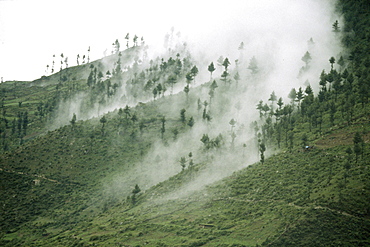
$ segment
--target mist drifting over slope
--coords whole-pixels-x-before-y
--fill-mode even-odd
[[[150,59],[168,56],[168,49],[174,49],[185,44],[194,58],[200,72],[196,79],[199,84],[209,80],[209,73],[206,69],[210,62],[216,63],[219,56],[228,57],[231,62],[230,69],[236,69],[235,59],[239,60],[239,73],[245,78],[251,72],[247,68],[251,58],[256,57],[261,75],[264,74],[265,78],[263,83],[258,83],[258,95],[266,97],[273,91],[284,98],[291,88],[302,86],[304,82],[316,85],[317,75],[325,68],[330,69],[327,59],[339,52],[339,45],[332,35],[331,24],[338,18],[333,15],[334,5],[328,1],[303,0],[298,2],[285,0],[277,1],[265,0],[261,1],[232,1],[226,4],[203,2],[194,5],[192,1],[183,6],[183,11],[174,11],[173,4],[165,1],[147,4],[158,13],[165,12],[165,17],[160,13],[155,19],[150,12],[144,12],[143,20],[133,23],[131,28],[136,27],[144,36],[147,47],[147,64]],[[98,110],[92,110],[88,113],[80,114],[80,106],[72,103],[79,102],[84,95],[77,96],[72,102],[65,102],[60,108],[64,110],[62,115],[58,116],[55,127],[66,124],[75,112],[79,119],[87,119],[121,107],[127,104],[133,106],[139,101],[144,102],[150,99],[132,100],[125,94],[126,99],[122,100],[125,90],[121,90],[121,95],[107,105]],[[305,65],[301,59],[308,50],[313,58],[309,69],[298,79],[299,70]],[[221,76],[222,68],[218,66],[213,76]],[[153,27],[156,31],[143,29],[144,26]],[[242,41],[244,45],[243,51],[238,49]],[[122,47],[124,42],[123,34],[120,34],[121,39]],[[137,9],[138,5],[132,8]],[[309,43],[310,39],[314,43]]]
[[[162,0],[158,1],[122,2],[113,0],[103,1],[39,1],[20,1],[0,1],[0,19],[1,23],[0,34],[0,75],[6,80],[32,80],[38,78],[45,73],[45,66],[51,63],[53,53],[57,55],[63,53],[69,57],[70,66],[76,65],[76,54],[87,54],[87,48],[91,47],[90,55],[92,59],[98,59],[105,53],[110,53],[112,43],[116,39],[123,41],[127,32],[133,35],[143,36],[152,49],[158,51],[163,48],[163,36],[174,26],[176,33],[180,32],[181,38],[192,44],[198,44],[198,50],[205,51],[214,59],[220,53],[229,56],[235,53],[235,49],[242,40],[252,49],[257,48],[252,44],[266,43],[269,36],[270,42],[274,39],[283,40],[293,43],[298,43],[306,39],[307,34],[323,34],[328,28],[327,24],[333,20],[333,1],[304,0],[300,1],[283,0],[275,1],[270,0],[252,1],[232,0],[226,3],[221,1],[200,1],[190,0],[185,3],[177,1]],[[317,41],[326,37],[321,35],[316,37]]]
[[[200,72],[197,80],[199,85],[209,81],[210,75],[206,68],[212,61],[216,66],[219,56],[227,57],[231,63],[229,69],[231,76],[238,72],[241,78],[236,87],[226,90],[219,77],[223,71],[222,67],[216,67],[213,77],[222,89],[216,89],[216,99],[209,109],[213,121],[206,123],[198,118],[193,128],[175,141],[170,140],[167,146],[160,142],[154,146],[143,162],[127,174],[135,174],[135,177],[118,174],[107,187],[108,192],[114,188],[125,188],[127,194],[135,182],[146,189],[180,172],[179,159],[192,151],[195,163],[206,164],[191,182],[166,198],[180,197],[199,189],[259,160],[255,135],[250,127],[251,122],[258,120],[256,105],[260,99],[266,102],[272,92],[286,100],[290,90],[294,88],[304,88],[310,84],[315,91],[321,70],[330,70],[329,58],[333,56],[337,57],[340,51],[340,46],[332,31],[332,24],[338,17],[333,14],[334,7],[332,2],[311,0],[299,1],[265,1],[244,1],[237,2],[238,9],[234,9],[234,1],[222,5],[222,10],[212,12],[212,4],[208,5],[209,9],[202,10],[210,13],[214,18],[197,20],[199,8],[194,9],[195,18],[191,18],[191,25],[175,35],[180,42],[186,42],[195,60]],[[206,154],[200,140],[205,133],[212,138],[222,134],[226,150]],[[208,90],[199,86],[197,95],[202,101],[209,100]],[[258,73],[252,74],[248,68],[253,57],[257,60]],[[312,60],[306,68],[302,58],[307,51],[311,54]],[[196,115],[195,102],[187,110],[188,114]],[[170,105],[172,111],[179,112],[182,106],[174,103]],[[268,154],[274,153],[274,147],[268,147]],[[230,119],[236,120],[235,126],[231,128]],[[153,49],[149,54],[159,54],[159,50]],[[232,132],[237,133],[235,140],[232,140]],[[166,115],[171,110],[165,109],[162,114]],[[239,50],[242,41],[245,47]]]
[[[134,182],[146,189],[180,172],[179,159],[192,151],[195,163],[207,165],[193,182],[189,191],[194,190],[223,177],[258,160],[257,150],[253,133],[249,127],[251,122],[258,120],[258,113],[255,108],[259,100],[267,100],[272,91],[285,100],[291,88],[305,87],[309,83],[315,86],[322,69],[330,70],[329,57],[338,55],[340,48],[332,32],[332,24],[338,17],[334,15],[334,5],[332,1],[305,0],[300,1],[286,0],[263,0],[255,1],[233,0],[227,2],[221,1],[198,1],[192,0],[185,2],[160,0],[123,3],[112,1],[97,2],[85,1],[65,1],[61,2],[41,1],[7,3],[1,14],[5,24],[1,52],[0,76],[5,72],[10,74],[4,78],[11,79],[11,73],[20,74],[15,69],[24,68],[24,75],[29,80],[41,74],[52,55],[63,53],[70,58],[70,66],[75,65],[76,54],[86,54],[87,47],[91,46],[91,60],[100,58],[105,52],[111,52],[111,43],[118,39],[124,47],[126,33],[135,34],[144,37],[148,56],[140,65],[144,70],[151,60],[160,57],[169,58],[169,50],[186,45],[199,72],[189,95],[195,100],[187,108],[187,115],[195,117],[195,124],[191,130],[165,145],[161,141],[154,145],[142,164],[136,166],[130,174],[136,174],[135,178],[117,173],[108,188],[121,188],[128,192]],[[152,97],[134,99],[126,91],[127,82],[123,82],[116,95],[103,105],[97,105],[86,111],[82,109],[83,99],[87,97],[87,93],[81,93],[61,102],[55,120],[51,125],[51,129],[68,124],[75,112],[78,120],[99,117],[108,112],[128,105],[133,107],[139,102],[151,102]],[[199,86],[209,81],[210,75],[207,69],[211,61],[217,66],[213,75],[219,85],[215,93],[216,100],[207,108],[213,120],[205,123],[197,111],[196,100],[209,101],[208,89]],[[237,71],[240,75],[239,86],[229,89],[219,79],[224,68],[216,63],[220,56],[227,57],[231,63],[229,67],[231,78]],[[212,139],[222,134],[226,147],[225,152],[215,152],[211,155],[205,155],[200,140],[205,133]],[[185,106],[180,102],[175,102],[162,110],[163,116],[178,112]],[[301,59],[308,50],[311,54],[312,60],[308,69],[298,76],[301,69],[305,64]],[[258,73],[252,74],[248,67],[253,56],[258,63]],[[180,81],[174,92],[182,92],[185,81]],[[13,18],[20,15],[30,21],[25,24]],[[38,37],[22,43],[22,35]],[[238,133],[231,148],[231,131]],[[236,119],[236,125],[232,131],[229,123],[231,119]],[[81,16],[88,22],[83,25],[75,25],[81,22]],[[13,54],[23,54],[21,60]],[[134,61],[124,61],[131,65]],[[36,11],[43,11],[39,16]],[[239,49],[243,41],[244,47]]]

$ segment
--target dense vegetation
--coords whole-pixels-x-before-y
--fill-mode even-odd
[[[145,44],[137,45],[137,36],[133,46],[121,52],[118,40],[112,55],[99,60],[63,69],[56,73],[31,82],[7,82],[0,84],[2,101],[0,175],[1,204],[0,225],[0,245],[7,246],[249,246],[366,246],[370,244],[370,186],[369,65],[369,4],[364,1],[339,1],[336,10],[344,15],[345,23],[342,27],[337,22],[333,24],[333,33],[345,46],[344,52],[327,59],[332,68],[318,75],[319,91],[315,94],[310,86],[291,90],[281,97],[272,92],[269,99],[261,99],[256,105],[258,117],[250,126],[237,123],[234,108],[237,114],[243,108],[237,101],[259,77],[257,61],[254,57],[246,67],[252,73],[244,79],[241,64],[231,71],[229,58],[219,58],[217,69],[222,70],[220,79],[213,74],[217,67],[211,62],[207,68],[210,73],[210,81],[196,87],[194,84],[199,68],[184,44],[168,51],[165,57],[147,61]],[[229,169],[222,167],[223,179],[206,180],[217,174],[220,162]],[[234,173],[246,162],[260,161]],[[242,138],[251,130],[253,138],[247,141]],[[308,67],[310,58],[308,52],[302,59]],[[79,108],[73,108],[71,103],[80,98]],[[184,149],[173,154],[172,149]],[[124,102],[134,102],[135,107]],[[291,102],[283,102],[286,96]]]

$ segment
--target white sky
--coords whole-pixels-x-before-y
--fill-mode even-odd
[[[43,75],[47,64],[51,65],[52,55],[56,55],[56,68],[59,68],[59,57],[61,53],[69,57],[69,66],[76,65],[76,54],[87,54],[87,48],[91,46],[91,59],[102,58],[104,50],[111,51],[111,45],[117,38],[124,48],[126,32],[131,34],[131,41],[134,34],[144,38],[148,45],[161,49],[163,45],[164,36],[173,27],[192,43],[196,43],[201,50],[219,55],[227,55],[231,47],[236,49],[242,40],[247,44],[252,40],[278,40],[305,43],[309,38],[330,23],[330,16],[324,17],[331,9],[321,0],[232,0],[225,1],[215,0],[155,0],[123,0],[119,1],[107,0],[92,1],[70,0],[59,1],[49,0],[0,0],[0,76],[7,80],[35,80]]]

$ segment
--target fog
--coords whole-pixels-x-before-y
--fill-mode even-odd
[[[123,41],[126,34],[137,35],[144,38],[151,47],[151,51],[162,49],[165,34],[173,27],[181,33],[181,37],[191,44],[197,44],[198,51],[207,51],[207,55],[212,60],[221,54],[225,56],[232,56],[241,41],[245,42],[251,53],[255,53],[255,49],[278,47],[282,44],[286,44],[285,49],[290,48],[289,44],[300,45],[312,36],[315,41],[328,43],[325,35],[316,35],[330,31],[331,23],[334,19],[332,15],[332,1],[302,0],[303,1],[283,0],[278,1],[268,0],[254,1],[232,0],[226,3],[222,1],[198,1],[192,0],[185,2],[164,0],[156,1],[116,1],[112,0],[104,1],[53,1],[39,0],[33,1],[20,0],[16,1],[0,1],[0,76],[7,80],[34,80],[45,74],[46,65],[51,63],[53,54],[58,55],[62,53],[69,57],[70,65],[76,65],[76,54],[87,54],[87,48],[91,46],[91,59],[101,58],[106,50],[110,52],[112,42],[117,39]],[[285,57],[285,61],[291,60],[291,56]]]
[[[220,86],[215,91],[215,99],[208,109],[213,121],[204,121],[197,111],[195,101],[187,107],[187,115],[195,117],[195,125],[185,133],[179,135],[177,140],[168,139],[166,144],[159,140],[140,163],[127,170],[111,175],[104,189],[107,194],[124,196],[129,195],[135,183],[145,190],[181,172],[179,159],[192,152],[195,165],[201,167],[197,175],[167,198],[181,197],[193,192],[259,160],[255,135],[249,125],[258,119],[256,105],[260,99],[265,102],[273,91],[286,102],[289,91],[293,88],[306,87],[309,82],[315,91],[321,70],[330,70],[329,57],[338,57],[341,48],[332,31],[332,23],[340,18],[334,14],[334,1],[304,0],[299,1],[287,0],[269,0],[247,1],[243,0],[219,1],[162,1],[133,1],[124,3],[116,1],[93,2],[85,1],[64,1],[0,2],[2,29],[0,67],[0,76],[4,75],[5,79],[15,79],[30,80],[40,77],[53,55],[63,53],[73,58],[78,54],[83,54],[91,45],[91,60],[101,58],[105,50],[110,51],[112,42],[118,38],[124,47],[126,33],[133,35],[143,36],[148,47],[148,59],[140,65],[145,67],[150,59],[170,56],[169,50],[185,44],[199,72],[190,93],[190,98],[209,101],[208,88],[201,86],[211,78],[207,68],[212,61],[216,66],[219,56],[227,57],[230,62],[229,71],[232,76],[238,71],[241,78],[237,86],[221,86],[220,76],[223,69],[217,65],[213,77]],[[127,105],[134,106],[139,102],[152,102],[152,96],[133,99],[127,95],[123,86],[112,100],[98,109],[96,107],[86,112],[81,112],[81,101],[87,94],[81,93],[70,100],[60,103],[62,110],[51,127],[55,128],[67,123],[75,112],[78,119],[88,119]],[[204,150],[204,145],[200,140],[205,133],[211,138],[216,138],[220,133],[224,138],[224,146],[222,150]],[[183,107],[183,102],[172,102],[171,106],[161,110],[163,115],[178,113]],[[303,72],[299,72],[305,64],[301,59],[308,50],[312,58],[309,67]],[[253,56],[258,63],[258,73],[252,74],[248,67]],[[237,120],[233,130],[237,135],[232,144],[230,123],[231,119]],[[174,88],[173,94],[182,94],[184,80]],[[272,154],[277,151],[276,147],[267,147],[267,154]],[[16,19],[15,12],[18,16],[31,21],[25,22]],[[168,42],[167,35],[172,35],[173,39]],[[245,49],[238,49],[243,41]],[[27,39],[23,37],[34,37],[34,39]]]
[[[224,91],[225,87],[216,90],[216,99],[209,108],[213,119],[207,124],[198,117],[193,128],[174,141],[170,140],[166,146],[161,142],[156,143],[143,161],[125,174],[116,174],[106,186],[106,192],[110,194],[123,193],[129,194],[135,183],[145,190],[181,172],[180,157],[185,157],[189,161],[187,154],[192,151],[194,164],[201,164],[201,168],[191,180],[167,195],[153,195],[153,200],[161,200],[185,198],[194,192],[249,165],[259,161],[257,141],[250,125],[252,121],[258,121],[256,105],[259,100],[266,102],[273,91],[286,102],[290,89],[311,85],[316,91],[321,70],[330,70],[329,58],[333,56],[338,57],[341,49],[338,41],[332,31],[332,23],[340,17],[334,15],[334,6],[328,1],[250,1],[238,2],[236,9],[233,1],[222,6],[224,11],[213,12],[217,17],[210,20],[206,18],[196,21],[192,32],[184,28],[186,35],[176,36],[186,42],[200,70],[198,84],[209,81],[210,73],[206,70],[211,61],[215,63],[220,56],[228,57],[231,63],[229,68],[231,75],[237,71],[242,76],[238,86]],[[205,151],[200,140],[205,132],[213,139],[220,133],[224,138],[224,147],[220,150]],[[253,75],[247,67],[253,56],[257,59],[259,72]],[[232,144],[229,120],[236,119],[235,129],[236,137]],[[207,89],[199,87],[197,97],[208,101]],[[307,51],[311,54],[312,60],[302,72],[305,63],[301,59]],[[178,112],[182,108],[180,104],[172,104],[170,109],[163,110],[164,116],[171,111]],[[222,68],[218,66],[213,75],[219,85]],[[276,147],[268,146],[266,152],[268,156],[278,151]],[[194,105],[187,109],[188,113],[196,115]],[[244,45],[244,50],[237,49],[242,41]],[[237,58],[240,64],[234,63]],[[153,50],[153,54],[159,50]]]

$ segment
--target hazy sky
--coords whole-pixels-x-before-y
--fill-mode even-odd
[[[115,1],[111,0],[95,1],[66,0],[62,1],[49,0],[45,1],[37,0],[0,0],[0,76],[7,80],[32,80],[41,77],[44,73],[47,64],[51,65],[52,55],[56,54],[56,68],[59,68],[59,57],[62,52],[69,58],[69,66],[76,65],[76,54],[87,54],[87,49],[91,45],[91,59],[97,59],[102,57],[105,50],[111,51],[111,45],[117,38],[124,47],[126,33],[130,33],[132,38],[134,34],[145,39],[150,48],[162,49],[165,34],[169,32],[172,27],[181,32],[181,37],[188,40],[190,44],[196,43],[199,49],[205,51],[213,56],[228,55],[232,50],[236,50],[238,45],[242,41],[253,46],[253,42],[261,43],[267,40],[290,43],[303,43],[310,38],[310,33],[317,33],[317,29],[328,28],[326,24],[330,22],[330,8],[321,0],[231,0],[227,1],[209,0],[189,0],[185,1],[167,0]]]

